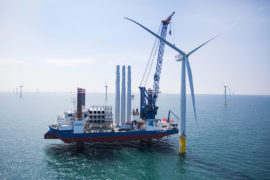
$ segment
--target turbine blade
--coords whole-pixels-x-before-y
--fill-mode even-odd
[[[195,99],[194,93],[193,80],[192,73],[190,65],[188,58],[186,58],[186,64],[187,70],[189,81],[190,88],[192,100],[193,107],[195,119],[197,126],[198,126],[197,116],[196,112]]]
[[[191,55],[192,54],[199,49],[214,39],[220,35],[221,35],[221,33],[213,37],[207,41],[196,48],[188,53],[187,56]]]
[[[124,18],[126,19],[132,22],[133,22],[141,27],[153,35],[157,38],[161,40],[170,47],[178,52],[184,56],[186,56],[186,54],[181,50],[174,45],[164,39],[150,30],[144,26],[133,20],[129,18],[125,17]]]

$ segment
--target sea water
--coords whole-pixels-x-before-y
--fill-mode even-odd
[[[198,119],[198,127],[195,121],[190,96],[187,97],[187,124],[186,153],[183,157],[178,155],[178,135],[169,136],[158,140],[154,140],[151,146],[141,142],[115,143],[88,143],[78,150],[75,144],[66,144],[59,140],[44,140],[44,134],[48,129],[49,124],[56,122],[56,116],[66,109],[75,107],[74,100],[75,95],[71,93],[23,93],[22,99],[14,93],[0,93],[0,179],[132,179],[270,179],[270,96],[236,95],[228,95],[227,105],[224,105],[224,95],[196,95],[196,103]],[[158,119],[167,118],[169,109],[179,116],[180,113],[180,96],[162,94],[158,100]],[[114,95],[110,94],[106,103],[104,94],[86,94],[86,106],[106,104],[114,106]],[[139,95],[135,94],[132,104],[133,108],[139,107]],[[177,123],[177,118],[171,117]]]

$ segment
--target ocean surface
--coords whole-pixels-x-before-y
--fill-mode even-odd
[[[21,100],[15,93],[0,93],[0,179],[132,179],[262,179],[270,179],[270,96],[228,95],[228,103],[225,107],[223,95],[196,95],[196,100],[199,126],[196,125],[189,95],[187,103],[187,152],[185,156],[178,156],[178,134],[158,140],[154,140],[151,146],[140,142],[118,143],[88,143],[81,149],[77,149],[75,144],[66,144],[58,140],[46,140],[42,138],[48,129],[48,125],[56,121],[56,116],[66,109],[73,107],[72,99],[75,95],[71,93],[24,93]],[[161,94],[158,103],[159,107],[158,118],[167,118],[169,108],[178,115],[180,110],[179,95],[165,95]],[[105,105],[104,94],[87,94],[86,105]],[[139,107],[139,96],[135,94],[135,98],[132,102],[132,107]],[[114,105],[114,96],[110,93],[107,105]]]

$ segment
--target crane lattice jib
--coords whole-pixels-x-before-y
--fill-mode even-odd
[[[156,66],[156,70],[154,76],[153,94],[153,104],[155,107],[155,103],[159,92],[159,84],[161,71],[162,67],[163,57],[165,45],[164,41],[160,40],[159,47],[157,62]],[[169,25],[171,18],[174,14],[174,11],[167,19],[162,21],[161,37],[164,39],[166,39],[168,25]]]

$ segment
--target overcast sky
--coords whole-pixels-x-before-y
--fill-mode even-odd
[[[138,93],[138,87],[154,42],[154,37],[139,27],[123,18],[125,16],[137,21],[156,32],[160,25],[160,21],[166,18],[174,11],[176,12],[172,19],[172,35],[166,38],[184,51],[188,52],[218,33],[225,31],[222,35],[189,57],[193,73],[195,94],[222,94],[224,82],[237,94],[270,94],[270,61],[269,57],[270,49],[270,1],[251,0],[197,1],[173,1],[149,0],[145,1],[139,0],[108,1],[96,0],[75,1],[62,0],[26,1],[0,0],[0,91],[13,91],[19,84],[24,84],[24,91],[76,91],[76,87],[84,87],[89,92],[104,92],[105,79],[109,86],[109,92],[113,93],[115,89],[115,65],[132,65],[132,89],[134,93]],[[178,53],[166,46],[160,84],[160,88],[163,93],[178,93],[180,89],[180,75],[181,63],[175,61],[174,56]],[[151,72],[147,87],[153,87],[153,72]]]

